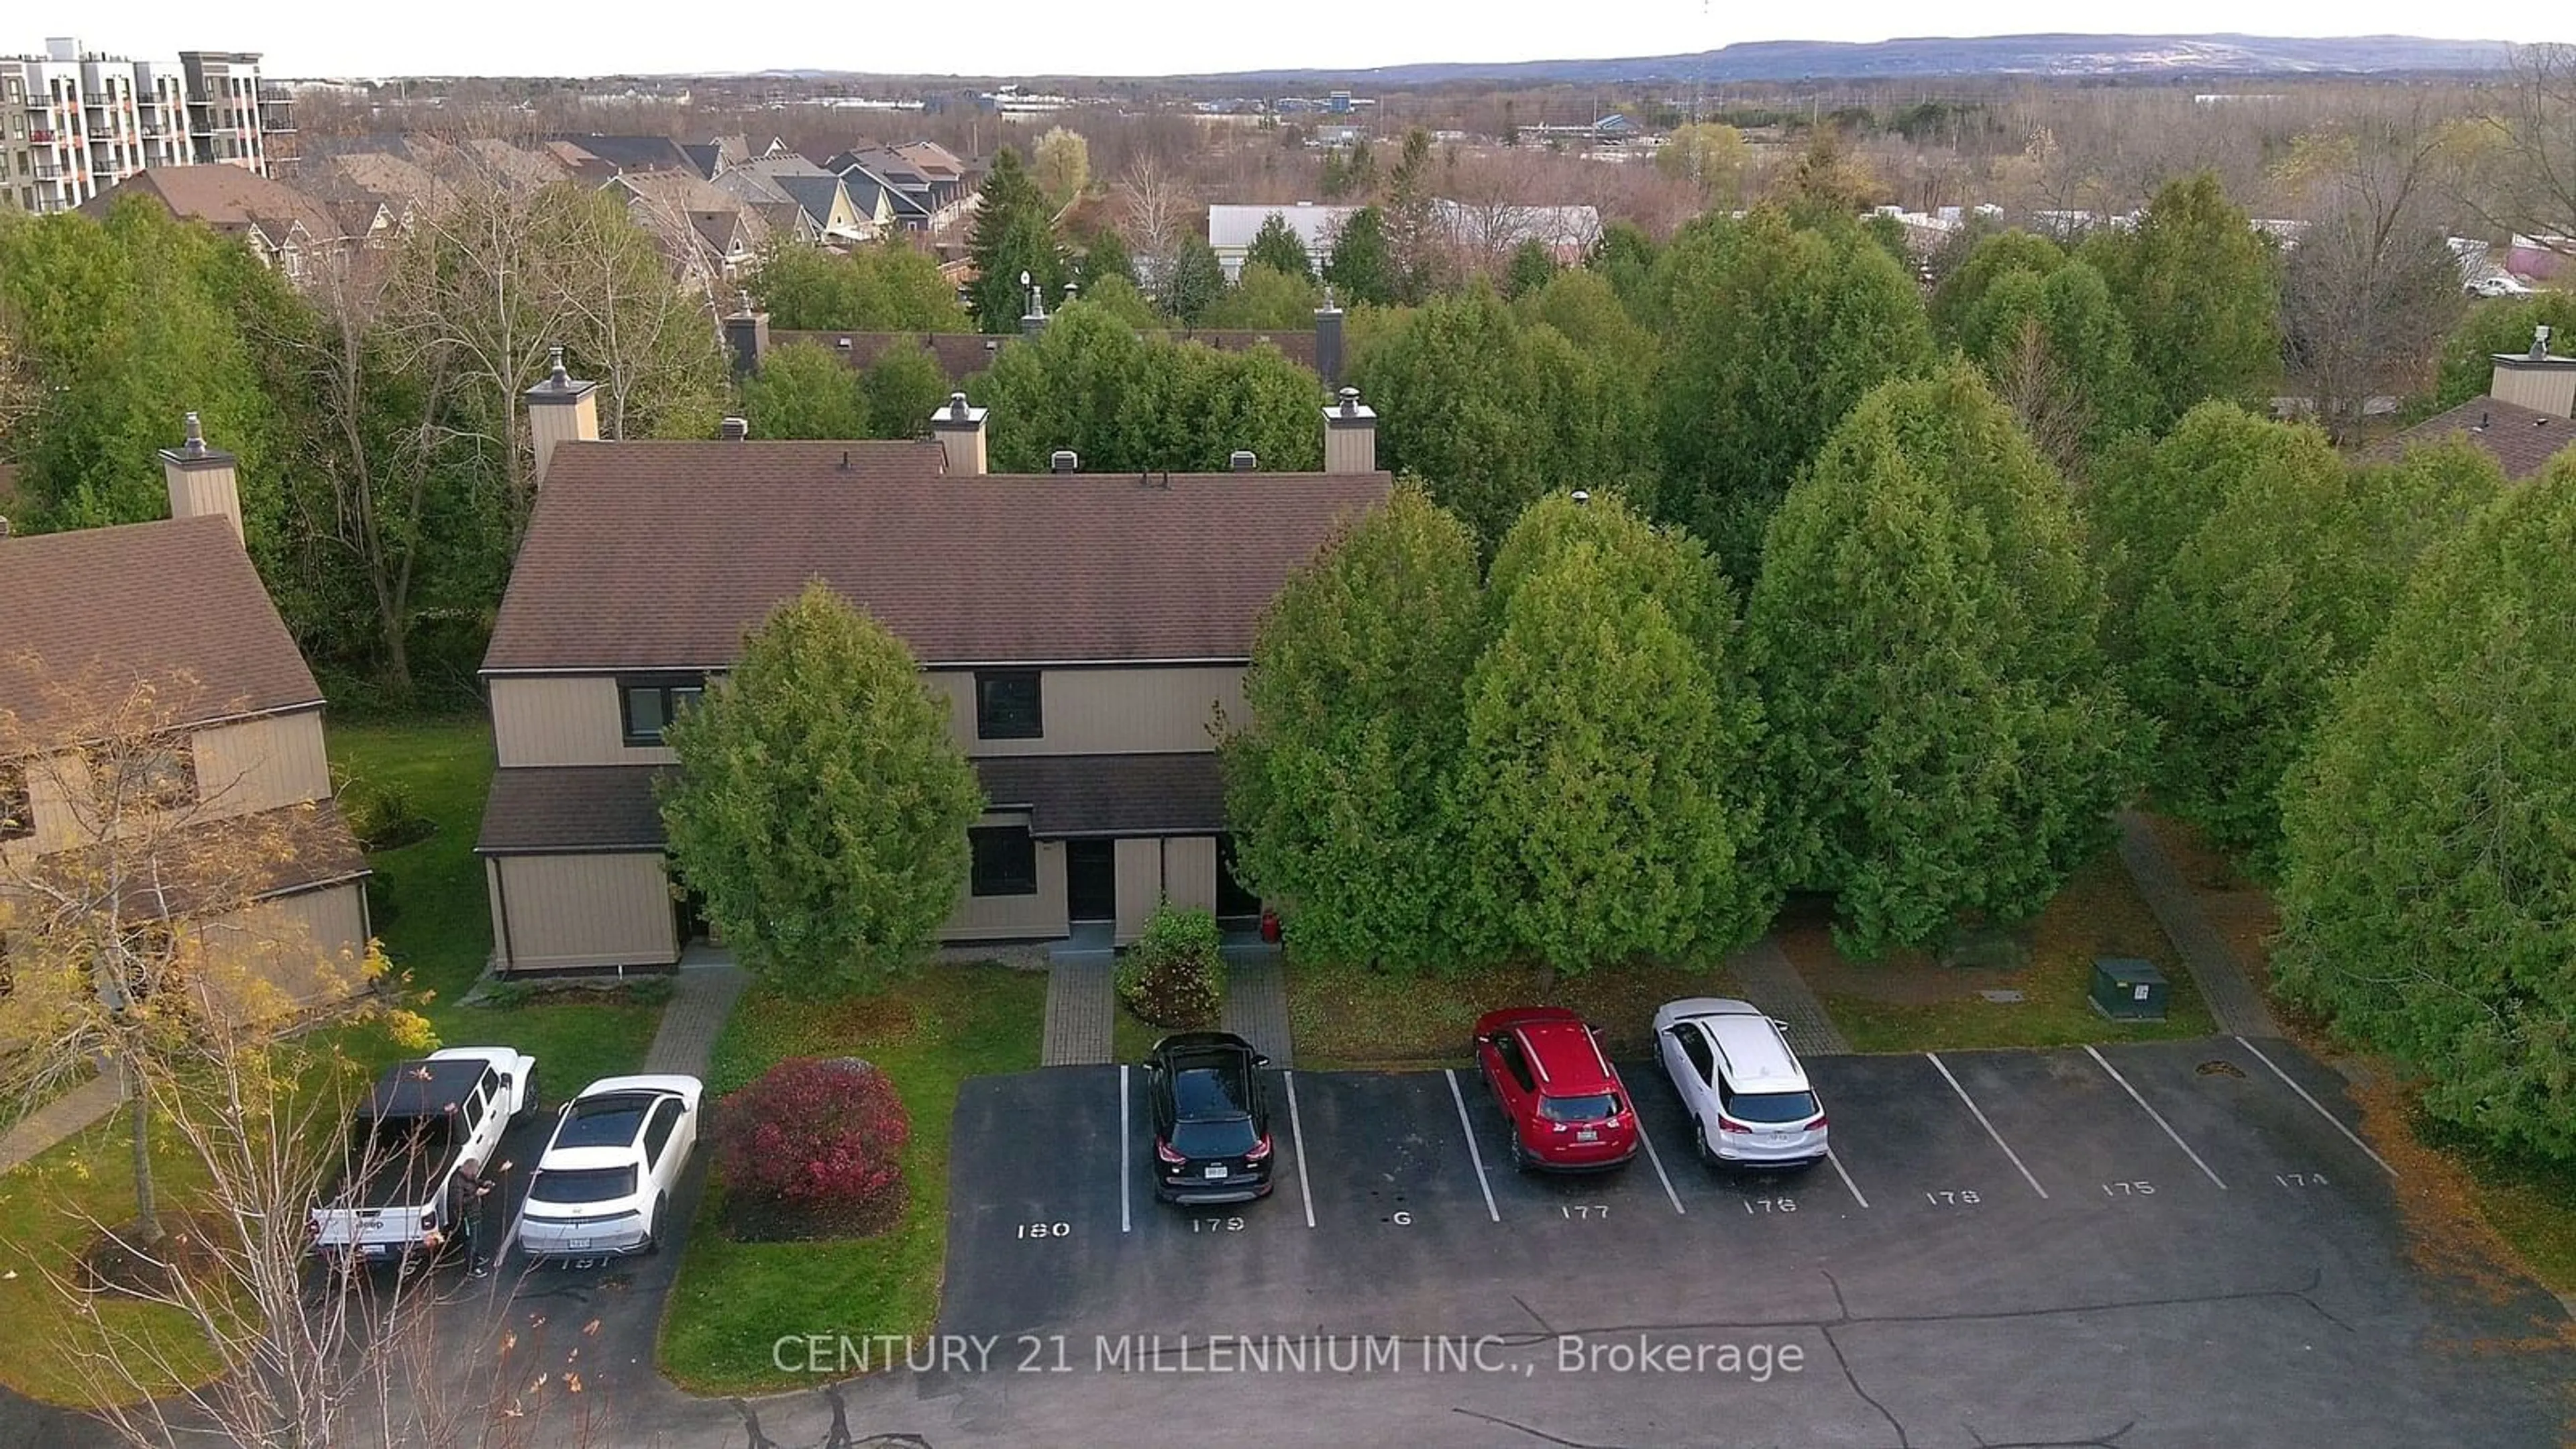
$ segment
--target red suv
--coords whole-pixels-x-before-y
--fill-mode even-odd
[[[1638,1151],[1638,1122],[1623,1084],[1601,1051],[1592,1030],[1572,1011],[1557,1007],[1525,1007],[1487,1013],[1476,1025],[1476,1052],[1482,1072],[1512,1130],[1511,1157],[1516,1167],[1578,1170],[1611,1168],[1626,1162]]]

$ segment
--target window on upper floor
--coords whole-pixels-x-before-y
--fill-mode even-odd
[[[110,750],[92,752],[89,757],[92,796],[98,808],[118,814],[175,810],[196,804],[200,797],[195,758],[190,742],[183,738],[167,738],[119,744]]]
[[[1003,827],[980,827],[969,830],[972,859],[970,894],[975,897],[1036,895],[1038,886],[1034,839],[1026,826]]]
[[[1034,739],[1043,737],[1042,689],[1040,672],[1032,671],[978,671],[975,676],[977,711],[977,735],[979,739]]]
[[[30,838],[34,833],[31,798],[26,767],[21,764],[0,764],[0,843]]]
[[[629,747],[649,747],[663,745],[665,729],[703,696],[706,681],[703,675],[691,674],[620,678],[619,682],[623,743]]]

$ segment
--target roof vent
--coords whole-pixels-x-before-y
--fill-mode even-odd
[[[719,434],[721,440],[729,442],[740,442],[748,439],[748,426],[747,419],[737,416],[730,416],[722,419]]]
[[[852,339],[846,335],[836,338],[836,348],[846,351],[852,349]]]
[[[1352,417],[1357,415],[1360,394],[1356,387],[1346,386],[1338,390],[1339,412],[1346,417]]]
[[[1075,473],[1079,468],[1079,458],[1077,453],[1070,449],[1057,449],[1050,456],[1050,471],[1059,474]]]
[[[0,515],[0,539],[6,539],[11,536],[12,526],[8,518]]]
[[[550,384],[559,391],[569,391],[571,384],[565,364],[563,347],[558,345],[550,347]]]
[[[962,391],[955,391],[950,394],[948,405],[949,416],[954,420],[967,421],[969,416],[969,406],[966,394]]]
[[[1257,454],[1250,450],[1237,449],[1230,454],[1229,464],[1232,471],[1239,472],[1252,472],[1257,470],[1259,465]]]
[[[2537,324],[2534,329],[2534,336],[2529,357],[2533,360],[2545,360],[2548,356],[2548,346],[2552,331],[2548,324]]]
[[[1581,489],[1575,489],[1571,494],[1572,501],[1578,506],[1588,505],[1590,498],[1589,491]]]
[[[199,414],[194,411],[184,413],[184,438],[181,450],[183,456],[190,458],[202,458],[207,456],[208,449],[204,439]],[[557,358],[560,373],[560,354],[558,349]]]

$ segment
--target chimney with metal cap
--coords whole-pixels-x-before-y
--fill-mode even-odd
[[[1079,471],[1079,455],[1072,449],[1059,449],[1052,452],[1050,459],[1050,471],[1057,474],[1069,474]]]
[[[204,439],[199,415],[192,411],[184,414],[183,441],[178,448],[160,450],[172,519],[219,516],[227,521],[238,540],[243,538],[244,528],[234,454],[210,447]]]
[[[1336,403],[1324,409],[1324,471],[1329,474],[1372,473],[1378,471],[1375,455],[1376,414],[1360,403],[1358,389],[1346,386],[1338,390]]]
[[[1229,463],[1232,472],[1252,472],[1258,470],[1259,462],[1257,454],[1250,450],[1237,449],[1230,454]]]
[[[2559,417],[2576,416],[2576,358],[2550,355],[2551,328],[2546,323],[2535,327],[2532,343],[2526,353],[2493,353],[2490,393],[2493,398]]]
[[[742,442],[748,439],[748,423],[746,418],[738,416],[727,416],[720,421],[719,440],[730,442]]]
[[[1335,303],[1329,285],[1325,290],[1323,304],[1314,311],[1315,348],[1314,353],[1316,371],[1328,396],[1334,394],[1341,385],[1345,312]]]
[[[1043,330],[1047,321],[1047,314],[1044,306],[1041,287],[1034,282],[1030,272],[1024,269],[1018,276],[1026,297],[1026,309],[1021,320],[1022,334],[1033,335]]]
[[[770,345],[769,314],[757,308],[748,290],[738,290],[737,310],[723,319],[723,331],[736,379],[746,378],[756,373]]]
[[[943,449],[945,472],[954,475],[981,475],[988,472],[986,419],[987,409],[970,406],[963,390],[951,393],[948,400],[930,416],[931,433]]]
[[[532,479],[536,486],[543,485],[555,446],[563,442],[599,440],[599,432],[595,382],[570,378],[565,365],[563,347],[551,348],[549,377],[526,392],[534,460]]]

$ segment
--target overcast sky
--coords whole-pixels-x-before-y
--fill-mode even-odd
[[[191,49],[261,50],[272,76],[366,76],[404,74],[578,75],[816,68],[884,73],[1138,75],[1286,68],[1350,68],[1429,61],[1489,61],[1681,53],[1766,38],[1868,41],[1920,34],[1998,35],[2053,31],[2183,34],[2241,31],[2298,36],[2385,34],[2533,41],[2576,35],[2553,7],[2433,6],[2389,0],[2157,0],[2113,0],[2076,9],[2056,0],[1978,0],[1960,7],[1853,0],[1834,6],[1753,7],[1696,0],[1637,0],[1596,8],[1550,0],[1395,0],[1386,4],[1275,7],[1193,0],[979,0],[966,4],[911,4],[888,0],[716,4],[653,0],[591,0],[587,3],[474,0],[369,5],[342,0],[275,0],[227,9],[192,0],[92,0],[60,8],[14,5],[0,51],[38,52],[47,26],[72,21],[86,48],[141,57]]]

